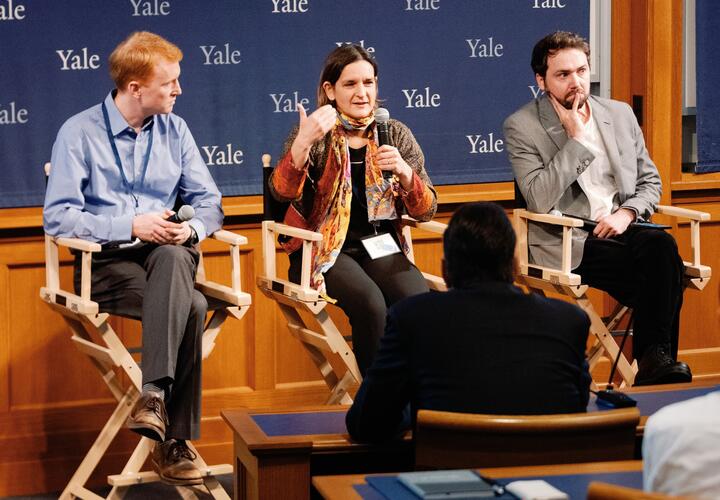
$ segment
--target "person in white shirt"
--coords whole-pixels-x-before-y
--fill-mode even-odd
[[[644,489],[648,491],[687,496],[703,499],[720,499],[720,391],[715,391],[706,395],[667,406],[650,416],[645,427],[643,439],[643,449]]]

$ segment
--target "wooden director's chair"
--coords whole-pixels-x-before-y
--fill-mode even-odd
[[[117,406],[59,498],[103,498],[84,487],[86,483],[119,431],[125,424],[140,396],[142,380],[140,367],[130,353],[140,349],[129,349],[122,342],[109,323],[109,314],[99,311],[99,304],[90,299],[92,254],[101,250],[100,244],[73,238],[56,238],[45,235],[46,266],[46,286],[41,288],[40,296],[50,307],[61,314],[73,334],[71,339],[79,350],[88,356],[118,402]],[[239,246],[248,243],[245,237],[220,229],[210,237],[229,246],[232,278],[231,287],[207,280],[201,255],[196,277],[196,288],[207,297],[209,309],[214,311],[206,324],[202,339],[202,358],[206,358],[214,348],[216,338],[225,319],[230,316],[241,319],[251,303],[251,296],[241,290]],[[108,482],[112,487],[108,498],[121,498],[130,485],[160,481],[156,472],[140,471],[156,442],[143,436],[120,474],[108,476]],[[79,296],[60,287],[59,247],[65,247],[81,255],[81,291]],[[204,485],[214,498],[224,499],[230,498],[214,476],[233,472],[230,464],[208,466],[189,441],[188,446],[196,455],[195,464],[205,474]],[[131,384],[125,389],[120,379],[124,372]]]
[[[322,375],[331,392],[326,404],[349,404],[353,401],[347,390],[362,380],[354,354],[346,339],[338,329],[326,309],[327,303],[316,290],[310,287],[310,271],[313,242],[323,240],[320,233],[296,228],[271,220],[264,220],[262,224],[263,274],[257,278],[257,286],[268,297],[277,302],[287,322],[290,333],[301,342]],[[303,239],[301,284],[296,284],[276,276],[276,240],[279,235]],[[411,243],[411,227],[442,235],[446,226],[438,222],[419,222],[403,216],[403,235],[411,247],[409,258],[414,264],[414,256]],[[267,184],[271,172],[270,155],[266,154],[262,156],[263,166],[265,217],[272,219]],[[440,291],[446,290],[444,279],[427,273],[423,273],[430,289]],[[338,355],[341,361],[333,366],[330,359]]]
[[[637,362],[630,363],[610,334],[630,309],[619,302],[609,316],[602,318],[594,308],[588,296],[589,285],[583,283],[582,275],[571,272],[571,238],[573,228],[581,228],[584,224],[582,220],[570,217],[535,213],[518,207],[514,211],[514,223],[517,235],[517,252],[519,273],[515,281],[532,291],[544,295],[548,292],[561,294],[570,298],[587,313],[591,321],[590,331],[594,338],[593,344],[587,354],[589,366],[591,372],[603,355],[610,359],[611,365],[617,361],[617,370],[622,380],[621,385],[632,386],[637,372]],[[663,205],[657,207],[656,213],[673,217],[679,221],[689,221],[692,253],[692,262],[685,261],[685,286],[697,290],[702,290],[707,284],[711,276],[711,267],[700,264],[700,222],[710,220],[709,213]],[[528,221],[553,225],[563,227],[561,269],[549,268],[528,263]],[[524,201],[516,185],[516,205],[525,206]]]

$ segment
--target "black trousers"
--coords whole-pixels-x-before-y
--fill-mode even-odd
[[[585,283],[607,292],[621,303],[634,308],[633,347],[633,356],[639,360],[648,347],[654,344],[669,344],[673,358],[677,357],[679,331],[679,319],[683,298],[683,285],[684,265],[672,235],[661,230],[644,228],[640,229],[631,228],[617,238],[603,239],[590,236],[585,242],[583,260],[575,271],[582,276]]]
[[[328,296],[337,300],[337,304],[348,316],[352,329],[353,348],[360,371],[363,376],[371,364],[378,347],[385,328],[387,308],[403,298],[430,291],[422,274],[401,252],[373,260],[362,250],[354,249],[349,252],[341,252],[333,266],[324,274]],[[299,284],[301,271],[301,251],[297,251],[290,255],[289,279]]]
[[[183,246],[147,244],[139,248],[116,251],[110,256],[101,255],[93,260],[91,299],[99,303],[100,311],[142,320],[142,358],[141,363],[143,383],[158,382],[166,387],[166,405],[169,421],[167,438],[198,439],[200,434],[202,337],[208,304],[204,296],[193,287],[199,258],[197,249]],[[79,289],[80,271],[76,260],[75,273],[75,289]]]

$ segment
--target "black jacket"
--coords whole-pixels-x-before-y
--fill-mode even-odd
[[[403,428],[403,410],[410,403],[413,417],[419,409],[498,414],[539,414],[584,412],[588,403],[590,378],[585,357],[585,349],[590,323],[586,314],[578,307],[561,301],[525,293],[509,283],[486,282],[467,289],[453,289],[445,293],[432,292],[408,298],[394,305],[388,312],[386,331],[377,354],[356,396],[355,401],[347,416],[348,432],[358,441],[379,441],[392,438]]]

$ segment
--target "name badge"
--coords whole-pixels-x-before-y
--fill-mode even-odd
[[[384,233],[379,235],[363,238],[361,241],[369,255],[373,260],[400,252],[400,249],[395,241],[389,233]]]

